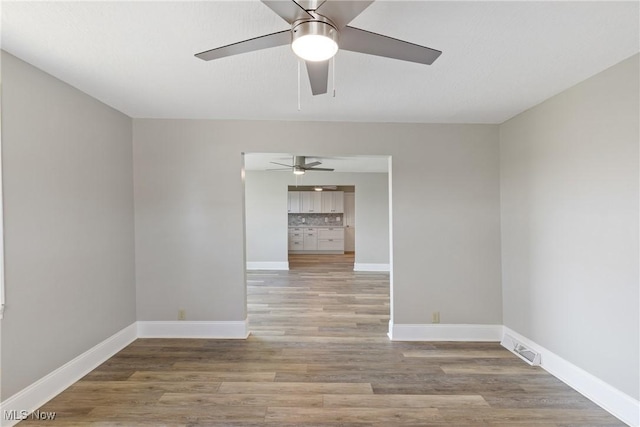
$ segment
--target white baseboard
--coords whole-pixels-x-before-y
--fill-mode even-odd
[[[137,338],[137,324],[133,323],[65,364],[7,399],[1,403],[2,409],[0,425],[6,427],[15,425],[20,420],[5,420],[5,413],[24,414],[24,410],[30,413],[43,405],[128,345]]]
[[[1,402],[2,410],[0,422],[1,427],[11,427],[21,420],[5,420],[4,413],[22,414],[24,410],[31,413],[138,338],[202,338],[243,339],[248,337],[248,322],[244,321],[139,321],[125,328],[14,395]],[[504,334],[508,334],[533,350],[541,354],[541,367],[630,426],[640,427],[640,402],[527,338],[508,328],[501,325],[431,324],[396,324],[389,322],[389,337],[393,341],[501,341]]]
[[[246,339],[249,335],[247,319],[243,321],[138,321],[138,338],[198,338],[221,339]]]
[[[248,337],[248,322],[244,321],[162,321],[152,322],[138,321],[118,332],[52,372],[0,403],[0,426],[9,427],[18,423],[21,419],[7,420],[4,414],[13,414],[15,418],[20,418],[32,412],[40,407],[97,367],[138,338],[195,338],[244,339]]]
[[[249,270],[289,270],[289,262],[246,262],[246,269]]]
[[[470,341],[499,342],[502,337],[502,325],[451,324],[396,324],[389,322],[389,336],[392,341]]]
[[[390,264],[378,263],[354,263],[354,271],[363,272],[390,272]]]
[[[573,364],[527,338],[504,326],[504,332],[537,352],[541,355],[541,367],[622,421],[630,426],[636,427],[640,426],[640,402]]]

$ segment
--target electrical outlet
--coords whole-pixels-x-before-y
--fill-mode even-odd
[[[440,312],[438,311],[432,313],[432,323],[437,324],[441,323],[440,322]]]
[[[302,218],[301,222],[304,223],[306,222],[306,219],[304,218]]]
[[[329,222],[329,218],[325,217],[324,220],[325,223],[328,223]]]
[[[181,308],[178,312],[178,320],[186,320],[186,310]]]

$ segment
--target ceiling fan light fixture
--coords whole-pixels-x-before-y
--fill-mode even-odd
[[[315,187],[314,190],[318,192],[324,191],[323,190],[323,188],[321,187]]]
[[[295,167],[293,171],[293,174],[297,175],[301,175],[305,174],[305,170],[299,167]]]
[[[306,21],[292,27],[293,40],[291,45],[292,49],[297,56],[306,61],[317,62],[328,60],[334,56],[338,50],[338,31],[329,23],[321,21]]]

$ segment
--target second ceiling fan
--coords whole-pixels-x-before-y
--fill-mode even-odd
[[[292,170],[295,175],[301,175],[308,171],[334,171],[334,168],[322,168],[316,167],[323,163],[319,161],[315,161],[310,163],[306,163],[306,156],[293,156],[293,165],[289,165],[281,163],[275,162],[270,162],[270,163],[282,166],[285,166],[285,168],[275,169],[268,169],[271,170]]]
[[[313,95],[323,94],[327,92],[329,68],[329,61],[339,49],[430,65],[441,55],[442,51],[349,26],[350,22],[368,7],[374,1],[354,0],[260,0],[289,24],[291,28],[198,53],[194,56],[206,61],[253,51],[290,44],[295,54],[305,61]]]

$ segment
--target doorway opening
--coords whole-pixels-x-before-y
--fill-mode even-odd
[[[380,337],[387,334],[392,315],[391,250],[391,173],[389,156],[356,156],[334,157],[303,156],[307,162],[332,170],[319,172],[308,170],[303,174],[295,174],[295,155],[278,153],[244,153],[245,234],[247,311],[250,331],[255,335],[273,334],[278,336],[308,333],[325,337],[367,335]],[[273,163],[283,168],[272,168]],[[348,170],[359,166],[361,170]]]
[[[355,257],[355,185],[317,185],[288,185],[287,200],[288,240],[288,261],[290,270],[310,269],[324,267],[329,267],[333,270],[353,270]]]

